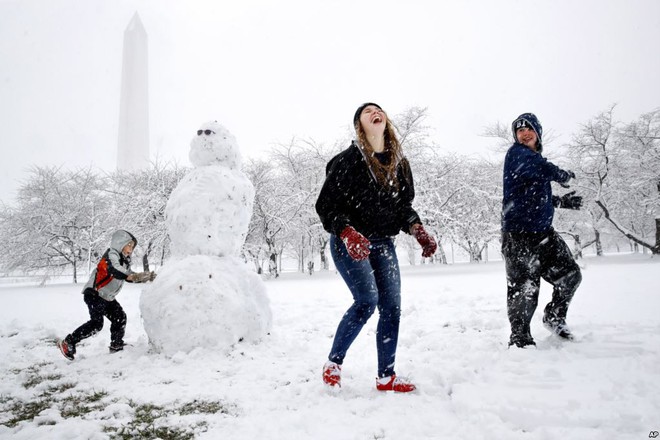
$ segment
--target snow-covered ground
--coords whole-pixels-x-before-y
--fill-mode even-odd
[[[350,294],[338,275],[331,272],[308,275],[288,274],[266,283],[273,313],[273,330],[261,344],[238,344],[226,353],[200,349],[170,358],[150,352],[139,315],[140,285],[127,285],[118,298],[128,315],[127,342],[133,344],[122,353],[108,354],[109,324],[98,335],[81,343],[74,363],[63,358],[53,343],[87,319],[87,311],[80,294],[81,285],[58,284],[42,287],[4,284],[0,286],[0,438],[31,439],[180,438],[221,439],[563,439],[644,439],[660,427],[660,261],[644,255],[620,255],[582,260],[584,280],[572,304],[568,320],[579,340],[571,343],[557,341],[542,327],[538,310],[532,328],[538,350],[507,349],[508,325],[506,317],[503,263],[403,267],[403,311],[396,372],[414,379],[420,390],[407,396],[375,391],[376,356],[374,335],[377,316],[373,317],[355,342],[344,364],[343,388],[337,392],[324,388],[320,376],[336,325],[350,302]],[[550,298],[549,286],[543,285],[539,310]]]

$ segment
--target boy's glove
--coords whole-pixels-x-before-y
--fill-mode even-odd
[[[570,185],[567,183],[571,180],[576,178],[576,177],[575,173],[569,170],[566,171],[569,176],[569,179],[562,183],[558,183],[561,184],[559,185],[565,188],[570,188]]]
[[[559,208],[577,210],[581,209],[582,203],[582,196],[575,196],[576,191],[572,191],[562,196],[557,198],[557,205]]]
[[[138,273],[133,273],[132,276],[132,281],[135,283],[144,283],[148,281],[152,281],[155,277],[155,273],[151,272],[140,272]]]
[[[370,252],[369,247],[370,243],[369,240],[351,226],[346,226],[340,235],[340,238],[344,243],[349,254],[353,259],[359,261],[368,258]]]
[[[422,257],[427,258],[432,256],[436,252],[437,248],[437,244],[434,238],[430,235],[429,235],[421,224],[417,224],[413,226],[411,233],[422,247]]]

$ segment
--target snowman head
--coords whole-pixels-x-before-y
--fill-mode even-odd
[[[195,134],[191,142],[191,146],[189,157],[192,164],[196,167],[210,165],[223,165],[233,169],[238,169],[241,165],[241,161],[240,152],[235,137],[224,127],[216,121],[210,121],[201,125]]]

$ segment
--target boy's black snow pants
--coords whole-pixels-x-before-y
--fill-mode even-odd
[[[67,342],[75,345],[82,340],[91,336],[99,332],[103,327],[104,322],[103,319],[105,315],[111,322],[110,332],[111,334],[111,345],[122,345],[127,319],[126,315],[120,304],[115,300],[111,301],[107,301],[100,297],[96,290],[89,288],[84,291],[84,300],[88,307],[90,316],[90,320],[78,328],[66,338]]]
[[[530,329],[530,322],[538,304],[540,281],[541,277],[554,287],[552,299],[544,309],[545,317],[565,320],[570,302],[582,279],[580,270],[564,240],[553,229],[543,233],[502,233],[502,253],[506,262],[507,285],[507,309],[513,337],[531,338]]]

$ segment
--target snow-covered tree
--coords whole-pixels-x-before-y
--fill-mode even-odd
[[[456,156],[443,156],[439,154],[440,148],[431,141],[431,129],[425,122],[428,115],[428,108],[410,107],[392,118],[405,156],[410,163],[413,174],[416,195],[414,203],[415,208],[425,224],[426,229],[435,237],[438,243],[438,249],[430,261],[440,261],[443,265],[447,263],[442,240],[445,231],[440,221],[438,212],[444,205],[447,194],[436,191],[443,183],[447,184],[446,174],[452,167]],[[398,235],[396,243],[407,251],[409,263],[414,265],[420,253],[420,248],[413,237],[406,235]]]
[[[660,201],[660,167],[659,158],[660,110],[641,116],[639,120],[624,126],[614,120],[614,105],[581,126],[580,130],[573,138],[569,151],[573,163],[577,164],[578,186],[602,213],[605,219],[627,238],[655,253],[660,253],[660,228],[658,224]],[[593,224],[594,228],[598,236],[597,225]]]
[[[451,176],[451,185],[452,195],[447,202],[442,216],[450,238],[460,247],[468,253],[471,262],[477,262],[482,261],[484,251],[492,240],[498,238],[500,233],[501,203],[502,186],[501,181],[501,164],[488,162],[484,159],[463,159],[461,168],[456,168]]]
[[[138,248],[135,255],[142,255],[143,271],[150,271],[150,256],[156,255],[161,266],[168,253],[169,240],[164,214],[169,196],[188,170],[180,167],[175,163],[162,163],[157,161],[151,163],[147,169],[130,172],[117,172],[111,175],[112,186],[107,190],[111,193],[112,207],[110,218],[116,228],[123,228],[134,234],[138,240]]]
[[[272,163],[276,164],[281,172],[281,177],[286,180],[285,186],[289,193],[286,199],[290,201],[291,211],[294,215],[286,239],[292,246],[288,248],[294,253],[298,261],[298,268],[300,272],[309,271],[316,254],[320,253],[322,261],[322,267],[327,267],[324,250],[328,240],[328,235],[323,229],[315,209],[315,202],[325,178],[325,166],[331,155],[324,146],[312,140],[302,140],[294,139],[287,145],[281,145],[273,150],[271,157]]]
[[[300,212],[301,207],[299,193],[292,191],[286,186],[290,183],[286,173],[274,166],[270,160],[250,160],[246,167],[246,172],[255,187],[255,196],[253,213],[246,241],[245,250],[252,260],[261,261],[264,255],[268,262],[268,275],[274,277],[278,277],[280,269],[280,257],[287,243],[286,237],[290,227]]]
[[[633,200],[628,200],[629,203],[636,203],[636,215],[640,215],[646,219],[640,226],[640,235],[646,238],[644,243],[639,242],[626,234],[628,238],[649,249],[655,254],[660,254],[660,108],[642,115],[635,121],[628,124],[619,131],[627,151],[629,160],[624,163],[625,174],[632,177]],[[607,218],[620,230],[613,218]],[[655,244],[651,241],[655,234]]]
[[[73,282],[77,282],[81,263],[93,260],[102,250],[102,240],[106,225],[107,212],[105,200],[101,190],[105,184],[105,178],[95,173],[90,169],[67,171],[57,167],[33,167],[24,185],[19,188],[16,207],[4,209],[3,218],[2,241],[12,252],[2,253],[0,265],[7,270],[20,270],[25,272],[56,273],[68,268],[72,269]]]
[[[269,258],[268,249],[265,238],[268,233],[266,218],[266,213],[268,206],[262,196],[265,188],[269,187],[270,172],[271,168],[267,160],[249,160],[246,164],[244,168],[255,189],[255,198],[253,207],[253,211],[245,243],[243,247],[243,252],[247,260],[252,261],[258,274],[263,273],[263,268],[265,261]]]
[[[451,200],[459,194],[455,184],[454,175],[463,165],[464,158],[458,155],[452,154],[440,155],[433,150],[423,155],[410,157],[415,183],[415,196],[414,207],[424,222],[426,228],[436,239],[438,243],[438,249],[433,259],[447,265],[447,260],[443,244],[444,239],[449,237],[449,228],[447,224],[448,216],[447,207]],[[419,248],[412,239],[403,239],[409,243],[409,258],[413,264]]]

